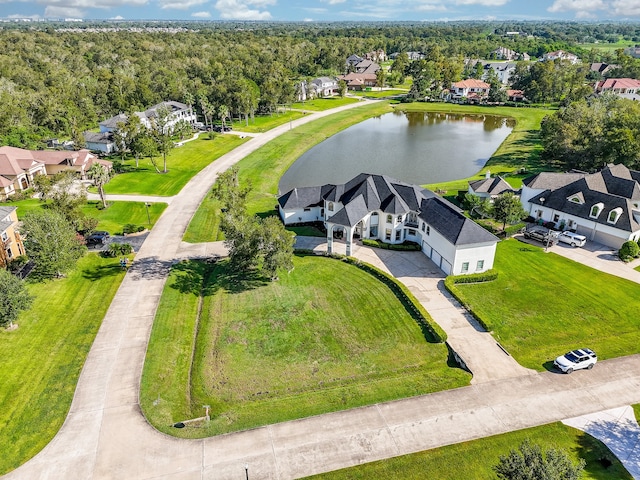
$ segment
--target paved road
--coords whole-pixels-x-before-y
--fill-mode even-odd
[[[248,431],[199,440],[181,440],[163,435],[150,427],[140,413],[138,398],[139,383],[147,344],[156,309],[171,264],[185,255],[181,238],[193,214],[215,180],[217,175],[254,150],[289,129],[287,125],[252,139],[207,167],[173,199],[140,249],[135,262],[125,277],[107,313],[83,368],[68,417],[56,437],[33,459],[5,477],[9,479],[226,479],[242,479],[247,463],[251,479],[288,479],[486,436],[640,402],[640,355],[603,362],[590,372],[577,372],[570,376],[542,373],[489,381],[450,391],[268,426]],[[201,255],[217,254],[216,245],[192,247]],[[298,125],[333,112],[322,112],[296,120],[293,124]]]

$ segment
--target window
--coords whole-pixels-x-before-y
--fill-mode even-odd
[[[386,220],[387,223],[392,223],[393,221],[392,215],[387,215]]]
[[[607,221],[610,223],[614,223],[618,220],[622,213],[622,209],[621,208],[617,208],[610,211]]]
[[[331,211],[335,210],[334,209],[334,206],[333,202],[329,202],[328,206],[328,210]]]
[[[462,267],[461,272],[463,273],[468,272],[469,268],[469,262],[464,262],[463,264],[462,262]]]
[[[424,233],[425,231],[425,225],[427,225],[423,222],[421,226],[421,229]]]
[[[555,222],[558,222],[560,218],[560,215],[559,214],[555,214],[553,218],[554,223]]]
[[[6,251],[6,255],[8,259],[14,258],[13,257],[13,253],[11,249],[12,248],[7,248]]]
[[[409,235],[415,236],[416,234],[416,230],[412,229],[409,229],[408,232]]]
[[[311,210],[311,208],[304,208],[304,210],[303,208],[304,212],[310,212]]]
[[[401,232],[399,229],[397,232],[396,230],[395,239],[396,241],[400,241],[401,239]]]
[[[385,232],[385,239],[386,241],[390,241],[391,239],[391,229],[386,229]]]
[[[378,234],[378,226],[376,225],[372,225],[370,228],[369,238],[377,238]]]
[[[370,222],[373,227],[375,225],[376,227],[379,223],[379,217],[377,212],[373,212],[371,213]]]
[[[479,271],[483,270],[484,266],[484,260],[478,260],[476,270]]]
[[[426,230],[426,234],[429,235],[430,235],[430,226],[427,225]]]
[[[542,210],[537,210],[537,218],[542,218],[543,213]]]
[[[590,217],[593,218],[597,218],[603,209],[604,205],[602,203],[598,203],[598,204],[592,206],[591,210],[590,211]]]
[[[8,236],[6,232],[2,232],[2,235],[1,233],[0,238],[3,240],[1,241],[6,241],[8,240]]]
[[[402,215],[398,215],[397,220],[397,222],[402,222]]]

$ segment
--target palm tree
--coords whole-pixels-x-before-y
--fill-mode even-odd
[[[220,117],[222,124],[222,131],[224,132],[226,129],[226,118],[228,118],[230,114],[229,108],[225,105],[220,105],[218,108],[218,116]]]
[[[109,180],[110,176],[109,172],[106,167],[99,163],[95,162],[89,169],[87,172],[87,177],[92,180],[98,189],[99,194],[104,208],[108,207],[107,206],[106,199],[103,187]]]

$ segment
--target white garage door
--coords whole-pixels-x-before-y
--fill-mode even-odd
[[[432,249],[430,245],[425,241],[423,241],[422,250],[425,255],[430,258],[431,258],[431,253]]]
[[[434,263],[439,267],[441,267],[441,262],[442,258],[440,254],[434,249],[433,251],[432,249],[432,254],[431,258]]]
[[[443,258],[442,260],[441,269],[446,275],[450,275],[452,270],[452,267],[450,263]]]

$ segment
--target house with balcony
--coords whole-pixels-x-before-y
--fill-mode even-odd
[[[328,253],[334,251],[334,242],[345,242],[346,254],[351,255],[356,239],[373,239],[393,244],[400,244],[406,241],[414,242],[421,246],[422,252],[428,257],[446,274],[466,274],[486,271],[493,267],[498,238],[464,216],[459,208],[430,191],[383,175],[375,175],[362,173],[345,184],[294,188],[278,197],[279,213],[284,225],[291,225],[312,222],[323,222],[327,232]]]
[[[17,213],[17,207],[9,206],[0,206],[0,239],[4,254],[0,256],[0,267],[6,267],[6,263],[17,257],[25,254],[24,246],[19,234],[16,229],[18,222]]]
[[[522,205],[534,219],[544,222],[552,222],[558,230],[569,230],[585,236],[589,240],[617,249],[626,241],[631,240],[637,242],[640,238],[640,172],[632,170],[621,164],[610,164],[600,171],[592,174],[581,172],[555,173],[546,172],[524,179],[521,197]]]

